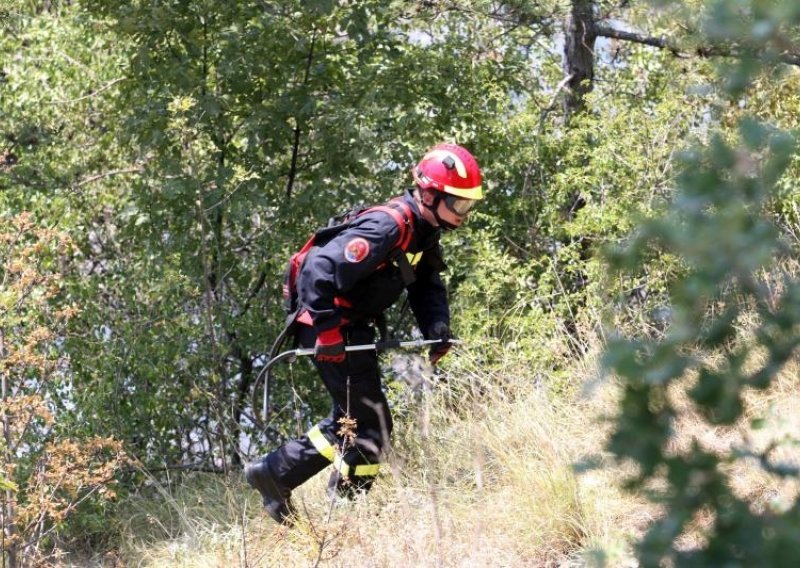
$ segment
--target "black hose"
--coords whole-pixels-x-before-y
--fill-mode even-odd
[[[276,362],[275,358],[282,348],[290,334],[294,332],[296,324],[293,319],[284,328],[276,338],[271,347],[267,359],[267,364],[263,367],[254,381],[251,404],[256,425],[264,431],[269,423],[269,416],[270,392],[272,380],[272,368]],[[264,416],[260,416],[258,410],[259,406],[258,395],[260,385],[262,380],[264,381],[264,387],[265,391],[264,396],[265,403]]]

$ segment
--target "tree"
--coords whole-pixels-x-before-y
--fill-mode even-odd
[[[783,510],[759,510],[732,489],[730,467],[753,458],[763,471],[778,478],[796,478],[800,471],[775,460],[777,441],[762,449],[747,440],[726,452],[711,450],[696,438],[689,447],[680,447],[673,441],[683,413],[676,401],[682,392],[709,427],[736,425],[746,432],[759,426],[757,416],[747,425],[745,393],[768,389],[799,347],[800,287],[796,279],[781,273],[780,257],[797,253],[783,241],[769,209],[797,152],[796,141],[790,133],[746,116],[738,120],[738,137],[727,139],[719,132],[707,146],[693,148],[683,158],[675,196],[664,215],[642,224],[626,246],[611,257],[617,267],[638,272],[656,252],[679,257],[685,269],[671,287],[670,324],[662,338],[618,338],[608,346],[605,365],[622,378],[624,393],[608,448],[621,461],[634,462],[637,471],[628,481],[629,488],[646,492],[665,509],[662,517],[651,526],[637,548],[642,566],[795,565],[800,557],[797,532],[800,520],[796,501]],[[709,37],[723,37],[733,45],[747,45],[751,56],[742,58],[734,69],[727,69],[727,93],[737,101],[762,72],[756,60],[782,61],[785,51],[780,46],[790,44],[800,18],[800,10],[795,2],[751,3],[745,7],[754,20],[733,18],[742,3],[718,2],[706,23]],[[694,525],[700,525],[704,542],[691,550],[680,549],[676,540]],[[755,315],[755,328],[742,334],[738,324],[745,313]],[[764,273],[774,273],[781,283],[778,290],[770,290],[763,278]],[[758,32],[765,26],[773,31],[769,35]]]

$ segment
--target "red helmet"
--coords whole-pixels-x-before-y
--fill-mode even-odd
[[[412,170],[414,182],[422,189],[432,189],[462,198],[473,200],[479,200],[483,198],[480,170],[476,160],[468,150],[456,144],[444,143],[436,145],[429,150]]]

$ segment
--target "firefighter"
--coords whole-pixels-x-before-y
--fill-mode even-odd
[[[446,291],[439,274],[445,268],[439,243],[441,232],[459,228],[474,205],[483,198],[480,168],[471,153],[459,145],[444,143],[432,147],[412,169],[414,186],[398,199],[360,214],[329,242],[310,251],[299,270],[296,283],[300,309],[296,318],[296,337],[301,347],[314,348],[314,364],[334,402],[331,414],[298,439],[293,439],[245,468],[246,481],[261,493],[266,511],[277,523],[290,524],[295,513],[290,492],[332,463],[333,467],[328,487],[329,495],[351,498],[370,489],[379,471],[379,462],[392,430],[392,417],[381,384],[377,354],[374,350],[345,353],[345,345],[374,343],[377,322],[387,308],[397,301],[405,288],[416,321],[425,338],[443,340],[430,348],[430,361],[435,365],[450,347],[450,317]],[[387,214],[387,205],[400,214]]]

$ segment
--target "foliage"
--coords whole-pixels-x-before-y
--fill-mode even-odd
[[[759,297],[741,274],[773,268],[776,256],[794,254],[791,233],[797,222],[797,160],[776,165],[771,179],[763,178],[766,153],[782,151],[779,132],[739,120],[745,111],[784,130],[798,127],[797,76],[773,64],[796,39],[791,2],[730,2],[594,3],[596,18],[678,38],[679,52],[597,39],[594,86],[583,113],[566,119],[558,111],[563,73],[558,32],[571,1],[333,2],[270,1],[46,2],[7,0],[0,10],[0,107],[0,213],[9,220],[24,212],[71,243],[57,257],[58,292],[46,305],[76,306],[69,319],[45,319],[49,385],[61,387],[27,409],[42,408],[30,451],[66,440],[117,440],[147,468],[168,466],[229,470],[327,411],[325,394],[312,370],[299,366],[279,369],[271,427],[260,433],[248,419],[250,390],[270,343],[283,324],[278,287],[285,260],[325,219],[358,203],[383,201],[409,184],[408,169],[426,146],[446,138],[468,145],[482,164],[488,196],[465,229],[444,237],[455,332],[471,346],[442,365],[452,378],[491,375],[509,399],[526,380],[560,398],[578,390],[573,367],[583,365],[602,333],[599,313],[610,306],[610,323],[640,339],[609,350],[634,374],[650,352],[663,364],[662,380],[704,367],[703,351],[674,322],[683,308],[703,333],[723,333],[708,352],[737,349],[724,328],[743,296]],[[670,409],[655,395],[660,387],[631,394],[656,441],[625,430],[644,456],[669,457],[659,444],[669,439]],[[719,367],[710,367],[695,397],[709,406],[709,420],[735,420],[741,400]],[[624,239],[648,218],[627,256],[618,256],[623,274],[609,274],[597,250]],[[737,53],[717,75],[708,60],[688,58],[706,46]],[[396,395],[401,427],[418,398]],[[675,166],[680,151],[713,140],[708,149],[688,153],[677,176]],[[712,184],[740,197],[730,201],[703,193]],[[56,513],[42,525],[69,535]],[[767,327],[778,312],[754,303]],[[114,460],[118,448],[111,443],[93,457]],[[22,478],[8,476],[8,489],[26,490]],[[764,336],[775,342],[790,337],[769,327]],[[676,213],[659,221],[658,212],[671,203]],[[763,256],[736,258],[746,245]],[[770,300],[789,302],[791,286]],[[36,331],[15,327],[18,341]],[[756,237],[761,229],[775,244],[770,246]],[[410,324],[395,324],[400,333],[413,333]],[[130,478],[132,489],[143,479],[141,471]]]
[[[113,498],[114,472],[124,461],[121,443],[109,438],[91,437],[87,439],[59,437],[54,427],[54,398],[69,399],[67,358],[60,348],[68,320],[76,314],[78,308],[63,302],[63,268],[70,256],[72,245],[62,233],[37,225],[30,213],[2,219],[5,229],[0,235],[0,361],[2,442],[0,440],[3,488],[3,551],[12,565],[27,565],[39,561],[48,550],[48,537],[82,503],[91,497],[103,500]]]
[[[799,557],[797,505],[782,511],[755,512],[749,503],[733,491],[728,469],[739,461],[756,458],[766,472],[779,477],[797,476],[799,472],[774,461],[772,446],[760,452],[748,445],[720,455],[697,440],[688,448],[675,448],[673,440],[682,412],[676,400],[676,389],[686,389],[693,406],[709,426],[732,425],[749,416],[757,428],[759,420],[748,415],[743,398],[747,391],[767,389],[799,346],[800,285],[789,277],[772,289],[761,276],[773,270],[776,257],[793,253],[779,237],[778,228],[771,222],[769,205],[797,149],[791,134],[746,116],[738,120],[738,138],[715,135],[707,146],[699,146],[683,154],[676,193],[664,215],[642,224],[625,247],[610,255],[617,269],[640,271],[653,248],[679,258],[688,270],[670,285],[670,325],[662,339],[614,339],[605,354],[606,366],[623,379],[624,395],[608,447],[619,459],[634,461],[638,470],[628,485],[638,491],[648,489],[665,508],[663,516],[651,527],[637,548],[643,566],[765,565],[794,565]],[[709,16],[707,33],[766,50],[791,36],[781,34],[788,22],[800,22],[800,12],[793,2],[744,3],[716,2]],[[733,98],[757,80],[758,67],[746,58],[727,70],[726,87]],[[703,529],[703,544],[693,549],[681,549],[676,542],[702,516],[710,519]],[[745,337],[739,332],[742,315],[753,312],[757,315],[757,326]],[[754,21],[726,18],[735,11],[734,4],[753,14]],[[773,32],[759,37],[765,26]]]
[[[471,15],[436,14],[399,2],[329,3],[309,11],[304,3],[166,2],[157,6],[93,1],[84,3],[82,12],[119,38],[127,60],[125,81],[119,85],[120,139],[133,150],[141,172],[95,230],[98,247],[84,246],[84,252],[96,268],[75,290],[100,300],[85,312],[80,326],[101,339],[78,347],[74,363],[87,385],[82,405],[114,407],[118,412],[97,414],[103,431],[121,431],[139,447],[137,453],[146,461],[202,461],[215,464],[239,463],[238,431],[257,436],[247,418],[249,390],[264,353],[284,321],[278,306],[280,276],[287,256],[324,219],[356,203],[382,200],[400,191],[411,159],[430,143],[445,136],[486,148],[504,129],[493,117],[507,106],[510,90],[520,85],[521,56],[506,51],[492,35],[496,27]],[[319,409],[323,397],[306,379],[298,391],[311,394],[303,407]],[[299,392],[280,380],[275,401],[283,405]],[[266,434],[273,440],[292,427],[294,420],[280,419]]]

